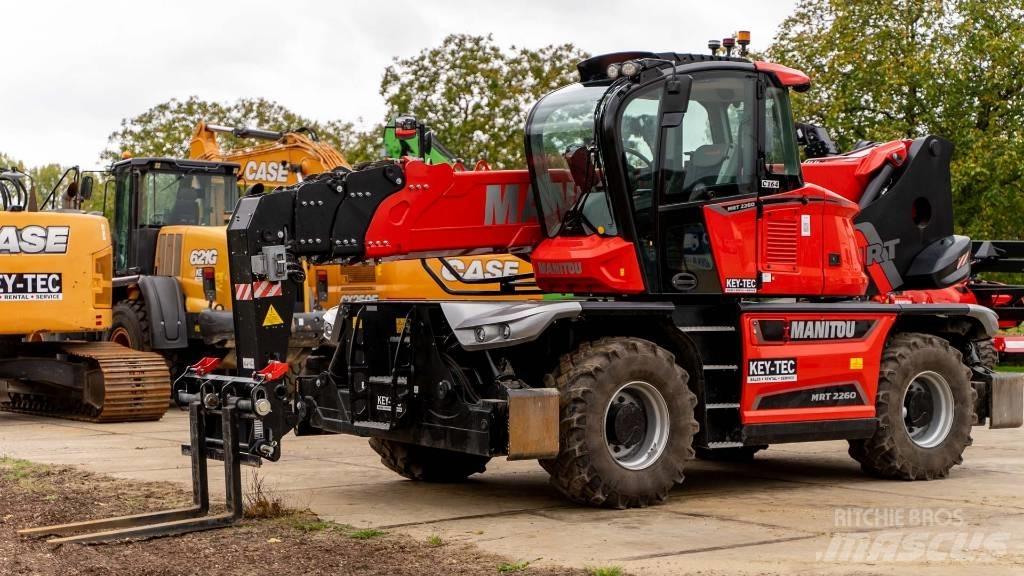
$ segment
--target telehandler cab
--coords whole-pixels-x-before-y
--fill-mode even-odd
[[[59,541],[93,541],[198,530],[231,522],[233,515],[190,520],[206,512],[202,455],[226,459],[231,510],[238,511],[238,465],[280,458],[283,436],[301,423],[329,432],[365,435],[388,467],[409,478],[451,482],[483,471],[490,458],[538,459],[556,488],[575,502],[622,508],[659,503],[679,481],[695,449],[726,457],[745,457],[774,443],[844,439],[867,473],[912,480],[944,477],[961,459],[974,425],[1021,426],[1021,379],[993,374],[978,363],[972,347],[996,331],[993,312],[972,304],[889,304],[872,301],[871,281],[935,289],[961,281],[968,273],[969,244],[950,227],[949,142],[932,136],[915,142],[906,161],[933,186],[896,187],[873,203],[873,221],[854,202],[803,179],[789,106],[789,89],[807,90],[809,77],[785,66],[726,56],[632,52],[596,56],[578,64],[581,81],[551,93],[533,106],[526,127],[528,170],[463,172],[409,158],[321,176],[275,192],[241,198],[228,225],[231,279],[236,289],[270,281],[281,294],[233,302],[239,375],[215,375],[216,357],[197,362],[181,378],[179,400],[191,406],[197,505],[167,524],[168,514],[33,530],[42,535],[117,526],[116,531],[67,537]],[[340,344],[331,358],[310,359],[307,376],[287,376],[288,327],[301,260],[348,262],[508,252],[529,258],[540,290],[578,295],[566,300],[509,302],[417,301],[352,304],[337,327]],[[930,205],[934,219],[916,222],[909,205]]]

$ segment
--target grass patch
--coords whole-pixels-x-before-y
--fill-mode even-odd
[[[377,529],[369,528],[367,529],[363,529],[351,531],[348,536],[354,539],[362,540],[366,540],[382,536],[387,532]]]
[[[436,547],[440,546],[444,544],[444,542],[440,536],[435,534],[428,537],[427,542],[429,546]]]
[[[511,573],[523,571],[530,565],[529,561],[520,561],[518,562],[504,562],[498,565],[498,573]]]
[[[26,460],[0,456],[0,478],[16,483],[25,488],[35,491],[39,489],[29,480],[46,474],[51,468],[47,465],[34,463]]]
[[[622,568],[618,566],[608,566],[606,567],[588,567],[587,570],[588,575],[593,576],[622,576],[623,574]]]
[[[307,511],[295,513],[284,518],[284,523],[289,527],[308,533],[325,532],[325,531],[345,533],[355,530],[351,525],[328,521],[323,520]]]
[[[1024,365],[1010,364],[1000,364],[996,367],[996,371],[1001,372],[1024,372]]]
[[[281,498],[270,491],[265,485],[265,480],[259,475],[257,470],[253,470],[249,481],[249,491],[245,494],[244,517],[252,519],[265,519],[278,518],[294,514],[294,512],[285,507]]]

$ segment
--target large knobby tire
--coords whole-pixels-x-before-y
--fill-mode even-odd
[[[753,460],[756,453],[768,448],[768,445],[757,445],[715,449],[701,448],[695,448],[696,458],[707,461],[732,462],[747,462]]]
[[[371,437],[369,446],[380,455],[382,464],[393,471],[406,478],[419,481],[446,483],[465,481],[471,475],[484,472],[489,461],[489,457],[475,455]]]
[[[982,365],[991,370],[995,370],[999,363],[999,355],[995,347],[993,340],[990,338],[975,343],[977,354]]]
[[[864,471],[877,477],[910,480],[927,480],[946,477],[953,466],[962,463],[962,453],[972,442],[970,434],[973,422],[976,393],[970,383],[970,371],[963,363],[961,354],[939,337],[917,333],[899,333],[890,338],[883,353],[876,403],[876,414],[879,424],[874,436],[865,440],[851,440],[849,454],[860,463]]]
[[[109,340],[139,351],[152,351],[151,331],[145,304],[142,300],[128,299],[121,301],[114,305],[112,312],[112,322]]]
[[[682,482],[685,462],[694,456],[692,440],[699,427],[694,417],[696,398],[687,385],[688,375],[676,362],[671,353],[648,340],[619,337],[581,344],[577,350],[563,356],[557,369],[546,377],[547,385],[560,390],[560,452],[557,458],[540,462],[551,475],[551,483],[568,498],[580,503],[618,508],[641,507],[663,501],[675,484]]]

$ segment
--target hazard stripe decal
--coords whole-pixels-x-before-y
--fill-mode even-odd
[[[248,284],[235,284],[235,301],[244,301],[252,299],[252,285]]]
[[[258,281],[253,283],[254,298],[265,298],[279,296],[282,294],[282,288],[280,282]]]
[[[240,301],[247,301],[256,298],[267,298],[281,296],[283,292],[281,282],[257,281],[251,284],[235,284],[235,300]]]

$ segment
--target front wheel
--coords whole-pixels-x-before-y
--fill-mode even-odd
[[[372,437],[369,442],[370,447],[380,456],[382,464],[400,475],[409,479],[428,482],[449,483],[464,481],[471,475],[484,472],[489,461],[489,457],[475,455]]]
[[[126,299],[115,304],[112,311],[112,322],[109,340],[116,343],[129,348],[142,351],[151,351],[152,345],[149,320],[145,304],[142,300]]]
[[[900,333],[891,337],[883,354],[876,402],[877,430],[870,439],[850,441],[850,455],[859,462],[865,471],[875,476],[908,480],[925,480],[946,477],[953,466],[962,463],[962,454],[972,441],[970,435],[973,422],[976,393],[970,383],[970,370],[963,364],[961,355],[944,340],[935,336],[916,333]]]
[[[555,458],[541,463],[550,474],[552,484],[571,500],[581,503],[618,508],[640,507],[663,501],[674,485],[682,481],[685,461],[693,458],[692,440],[699,426],[694,417],[696,398],[687,386],[687,374],[675,361],[671,353],[649,341],[636,338],[605,338],[592,343],[583,343],[575,352],[563,356],[557,369],[548,376],[548,385],[560,389],[560,454]]]

